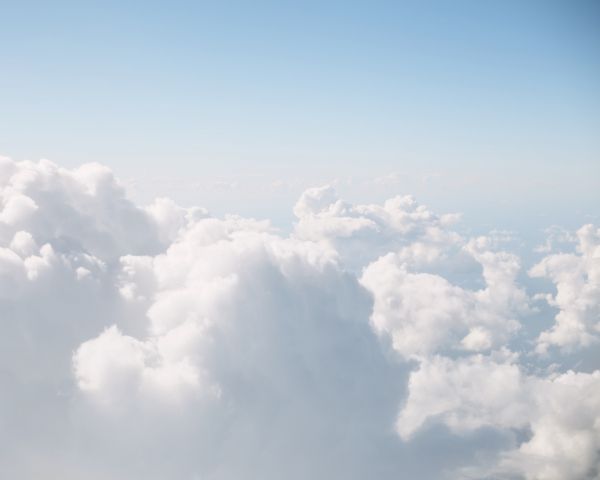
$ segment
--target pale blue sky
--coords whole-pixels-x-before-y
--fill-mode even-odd
[[[475,222],[504,226],[562,224],[573,227],[598,214],[600,171],[600,2],[591,1],[283,2],[9,2],[0,0],[0,153],[17,159],[48,158],[67,167],[95,160],[107,164],[126,181],[136,184],[131,193],[144,201],[155,195],[169,195],[184,203],[201,204],[218,213],[230,211],[284,219],[298,193],[307,186],[337,179],[340,192],[353,200],[374,201],[396,193],[412,193],[438,210],[461,210]]]

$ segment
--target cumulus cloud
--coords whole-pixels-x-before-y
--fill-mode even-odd
[[[327,185],[306,190],[294,206],[294,213],[298,219],[294,233],[298,238],[323,243],[338,251],[344,258],[347,266],[356,269],[363,267],[383,254],[402,249],[402,254],[416,262],[430,262],[443,256],[443,250],[460,242],[459,235],[445,228],[459,220],[459,215],[454,214],[436,215],[409,195],[391,198],[383,204],[353,205],[338,199],[332,186]]]
[[[527,374],[517,362],[517,358],[505,352],[498,352],[491,356],[478,355],[457,359],[435,356],[421,363],[419,369],[411,374],[409,382],[409,395],[406,403],[399,415],[397,425],[398,433],[407,440],[428,423],[441,423],[460,435],[485,427],[523,431],[526,439],[513,449],[502,452],[494,465],[471,467],[463,470],[464,478],[513,478],[517,475],[530,479],[548,480],[597,478],[600,466],[600,426],[598,422],[600,407],[600,371],[589,373],[578,373],[571,371],[561,374],[538,376]]]
[[[482,351],[504,344],[519,327],[518,314],[527,309],[527,296],[515,281],[520,266],[518,260],[512,253],[488,251],[489,239],[480,237],[468,242],[463,249],[482,267],[485,286],[478,290],[467,289],[453,284],[440,275],[412,271],[402,255],[391,253],[380,258],[366,268],[361,280],[364,286],[371,291],[375,300],[371,321],[377,332],[389,335],[395,350],[405,357],[418,359],[440,351],[466,350],[471,351]]]
[[[129,429],[136,432],[144,418],[138,411],[150,412],[161,421],[168,422],[176,410],[189,411],[188,424],[171,433],[180,442],[196,442],[203,451],[201,457],[188,456],[177,465],[178,474],[191,478],[238,478],[249,470],[262,478],[305,478],[312,475],[356,476],[367,467],[363,455],[379,456],[372,446],[385,439],[396,408],[398,387],[388,387],[402,377],[402,369],[388,362],[368,324],[370,300],[355,278],[341,270],[333,253],[314,244],[279,237],[270,232],[269,224],[231,217],[225,220],[203,219],[184,232],[165,252],[148,261],[147,257],[127,258],[126,283],[146,277],[143,295],[125,295],[127,301],[146,301],[148,328],[139,338],[126,335],[113,326],[80,346],[74,356],[75,376],[83,401],[93,406],[102,417],[113,419],[116,411],[134,425]],[[145,478],[164,467],[161,460],[148,459]],[[350,454],[360,463],[342,462],[340,455]],[[377,460],[386,469],[394,458]],[[328,444],[340,446],[325,454]]]
[[[530,276],[549,279],[555,285],[556,293],[542,296],[552,306],[559,310],[553,326],[539,335],[537,348],[538,352],[544,353],[553,346],[569,351],[597,344],[600,337],[600,230],[591,225],[586,225],[577,231],[577,253],[549,254],[530,270]]]
[[[0,238],[3,244],[8,243],[18,231],[28,231],[40,244],[51,243],[56,250],[67,251],[83,251],[103,259],[110,260],[129,253],[159,253],[161,246],[158,239],[158,230],[151,216],[131,203],[109,169],[99,164],[88,164],[74,170],[66,170],[44,160],[37,163],[29,162],[16,162],[0,157]]]
[[[4,158],[0,162],[0,432],[0,475],[9,478],[118,479],[361,478],[592,478],[598,475],[600,445],[598,425],[600,372],[561,370],[559,348],[552,370],[529,350],[517,354],[512,342],[521,334],[532,310],[532,300],[521,280],[523,261],[498,242],[498,235],[472,237],[456,231],[457,214],[435,214],[409,196],[397,196],[381,204],[353,205],[339,199],[331,186],[304,191],[294,208],[297,221],[290,236],[282,234],[268,222],[233,216],[214,218],[203,208],[184,208],[164,197],[143,208],[134,204],[108,168],[92,164],[68,171],[50,162],[15,162]],[[544,296],[560,312],[520,346],[554,353],[547,347],[578,348],[595,342],[598,313],[598,230],[588,225],[578,232],[579,246],[574,254],[549,254],[529,271],[553,281],[558,292]]]

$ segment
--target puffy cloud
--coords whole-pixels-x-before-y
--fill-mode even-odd
[[[422,361],[418,369],[410,375],[408,399],[399,416],[397,423],[398,432],[403,438],[407,439],[422,427],[428,419],[433,419],[446,425],[455,432],[464,432],[490,425],[500,428],[521,428],[527,425],[529,401],[525,396],[523,375],[516,364],[509,362],[499,362],[489,357],[477,355],[456,359],[439,356],[435,356]]]
[[[313,242],[281,237],[267,223],[230,216],[222,220],[209,218],[203,210],[182,208],[164,199],[143,210],[129,202],[111,174],[97,166],[68,171],[47,163],[5,163],[2,190],[3,219],[0,258],[0,307],[2,311],[2,383],[0,459],[1,474],[34,479],[40,475],[82,479],[90,470],[98,478],[239,478],[249,473],[260,478],[302,478],[318,476],[361,478],[374,471],[383,479],[396,470],[395,444],[390,429],[401,393],[404,368],[388,361],[368,323],[371,300],[354,276],[342,270],[335,251]],[[18,197],[16,191],[32,199],[38,209],[16,209],[9,199]],[[378,450],[385,443],[392,449]]]
[[[346,443],[345,449],[360,457],[377,435],[385,436],[385,415],[390,422],[398,399],[385,383],[396,367],[388,363],[368,323],[371,300],[354,277],[340,269],[335,253],[314,243],[282,238],[272,233],[268,224],[231,217],[225,220],[202,219],[182,234],[165,253],[154,257],[150,268],[144,259],[128,259],[129,279],[148,275],[153,277],[143,297],[153,299],[147,304],[148,330],[141,340],[125,337],[113,329],[82,345],[75,356],[77,381],[87,397],[135,398],[142,388],[145,402],[161,401],[158,397],[194,387],[185,407],[194,410],[196,403],[218,398],[212,405],[210,422],[197,411],[199,436],[208,423],[219,420],[221,442],[238,444],[249,441],[286,444],[314,459],[321,469],[334,472],[347,468],[320,456],[315,449],[321,440]],[[256,450],[254,461],[262,468],[282,468],[288,476],[305,477],[312,468],[291,451],[279,452],[281,459],[271,457]],[[205,475],[217,478],[234,478],[247,460],[224,446],[218,454],[227,456],[226,466],[188,465],[188,469],[207,468]],[[172,384],[155,380],[165,368]],[[302,474],[288,471],[285,462],[291,462]],[[382,403],[374,403],[370,395],[384,396]],[[125,361],[112,361],[115,349]],[[370,431],[378,423],[382,428],[380,432]],[[244,456],[249,454],[250,445],[244,445]],[[172,375],[177,368],[186,374]],[[268,478],[277,474],[264,472]],[[239,421],[241,432],[235,430]]]
[[[27,161],[16,162],[0,157],[0,239],[4,245],[19,231],[29,232],[40,245],[50,243],[58,251],[83,251],[106,260],[113,259],[125,254],[158,253],[162,247],[158,238],[158,230],[152,217],[129,201],[109,169],[97,164],[86,165],[74,170],[63,169],[48,161],[43,160],[37,163]]]
[[[407,358],[421,358],[439,351],[449,352],[459,350],[483,351],[504,344],[520,326],[518,315],[527,309],[527,297],[515,280],[520,267],[518,260],[512,253],[488,251],[490,239],[478,238],[467,243],[464,248],[482,267],[485,287],[478,290],[471,290],[452,284],[440,275],[412,272],[400,254],[389,254],[372,263],[365,270],[360,282],[373,293],[375,301],[372,317],[372,322],[377,332],[390,335],[394,349]]]
[[[188,361],[184,349],[186,343],[197,334],[193,326],[177,329],[168,337],[156,341],[142,342],[133,337],[124,335],[113,325],[96,338],[83,343],[74,355],[74,371],[79,388],[110,408],[119,403],[122,408],[124,402],[137,402],[145,395],[160,394],[164,397],[179,397],[181,389],[193,391],[198,388],[200,380],[198,372]]]
[[[387,471],[396,460],[389,453],[372,450],[388,436],[398,402],[403,369],[388,361],[368,323],[371,301],[354,276],[342,271],[333,252],[313,243],[282,238],[270,232],[269,225],[233,217],[225,220],[203,219],[182,233],[166,252],[155,257],[129,257],[122,263],[126,271],[122,281],[145,284],[137,293],[125,288],[125,300],[146,302],[148,323],[146,332],[138,338],[112,327],[81,345],[74,356],[75,375],[83,403],[108,423],[118,420],[128,426],[120,435],[135,440],[148,411],[160,423],[179,422],[172,417],[179,408],[186,414],[187,423],[171,429],[164,439],[154,439],[161,448],[169,448],[166,441],[189,442],[204,450],[181,459],[175,471],[186,478],[236,478],[248,471],[263,478],[305,478],[312,475],[359,478],[368,471]],[[146,466],[136,473],[146,478],[161,478],[167,473],[162,459],[146,458]],[[97,427],[92,424],[84,435],[97,436]],[[376,458],[377,465],[366,464],[365,455]],[[116,452],[104,452],[111,461]],[[134,453],[131,446],[120,446],[127,451]]]
[[[427,263],[439,259],[443,254],[444,249],[460,243],[460,235],[445,228],[458,220],[459,216],[454,214],[436,215],[423,205],[418,204],[412,196],[399,196],[389,199],[382,205],[353,205],[338,199],[333,187],[327,185],[306,190],[295,205],[294,212],[298,219],[295,229],[295,235],[299,238],[325,243],[340,253],[348,267],[359,269],[383,254],[402,249],[402,254],[416,263]]]
[[[500,352],[494,356],[477,355],[454,360],[437,356],[422,362],[418,370],[411,374],[409,382],[409,396],[398,418],[397,427],[400,435],[407,440],[428,423],[441,423],[460,435],[485,427],[521,431],[527,438],[512,449],[499,454],[493,464],[472,466],[456,473],[456,477],[473,478],[512,478],[516,475],[529,479],[543,480],[580,479],[597,478],[600,466],[600,371],[589,373],[569,372],[544,376],[528,375],[516,361],[516,356]]]
[[[298,220],[291,235],[284,235],[267,222],[232,216],[213,218],[202,208],[183,208],[165,198],[143,208],[133,204],[108,168],[92,164],[68,171],[49,162],[17,162],[1,159],[0,172],[0,476],[10,478],[116,479],[361,478],[485,478],[585,478],[598,474],[598,372],[541,373],[540,356],[512,354],[508,348],[527,319],[529,299],[519,281],[522,260],[499,246],[495,235],[472,238],[452,231],[455,215],[437,215],[408,196],[395,197],[380,205],[352,205],[339,199],[329,186],[307,190],[293,208]],[[588,335],[595,336],[598,232],[589,226],[579,231],[578,254],[547,257],[531,271],[549,278],[557,284],[557,294],[549,299],[563,312],[576,311]]]
[[[537,351],[541,353],[546,353],[549,347],[555,346],[567,351],[589,346],[597,343],[600,337],[600,230],[591,225],[586,225],[577,231],[577,253],[549,254],[530,270],[530,276],[550,279],[556,288],[556,293],[543,296],[549,304],[559,310],[552,328],[541,333],[538,339]]]

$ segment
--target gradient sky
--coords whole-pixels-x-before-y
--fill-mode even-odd
[[[597,213],[600,184],[600,3],[591,1],[410,2],[0,2],[0,153],[18,160],[46,158],[68,167],[94,161],[109,165],[131,188],[131,195],[145,202],[157,195],[168,195],[183,203],[200,204],[219,214],[230,211],[285,220],[296,197],[307,186],[333,181],[346,198],[372,202],[397,193],[411,193],[440,211],[461,211],[481,225],[492,211],[495,226],[549,225],[557,222],[573,228]]]

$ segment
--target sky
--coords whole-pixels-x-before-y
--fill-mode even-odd
[[[600,89],[600,3],[590,1],[272,2],[0,2],[0,478],[82,480],[600,480]]]
[[[517,208],[540,230],[546,222],[576,227],[599,201],[600,156],[599,30],[600,8],[594,1],[418,2],[27,2],[2,2],[0,101],[3,113],[0,123],[0,153],[18,160],[46,158],[69,167],[96,161],[111,167],[142,203],[163,194],[189,205],[200,204],[219,214],[236,212],[273,219],[286,226],[293,201],[307,187],[337,181],[344,194],[358,201],[381,200],[394,193],[410,193],[441,210],[458,210],[472,215],[473,223],[482,223],[489,209],[509,228],[524,227],[511,217]],[[388,178],[385,188],[373,188],[372,180]]]

